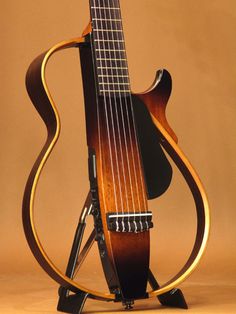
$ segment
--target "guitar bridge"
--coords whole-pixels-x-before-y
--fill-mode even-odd
[[[137,233],[146,231],[153,227],[152,216],[152,212],[149,211],[147,212],[117,213],[108,213],[107,216],[108,229],[109,231],[118,232],[132,232]]]

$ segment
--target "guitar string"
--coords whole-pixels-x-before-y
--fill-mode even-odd
[[[128,128],[129,138],[131,150],[132,159],[133,169],[135,181],[135,187],[137,191],[138,209],[138,210],[141,214],[141,206],[139,198],[138,188],[137,183],[137,179],[136,170],[134,165],[135,161],[134,160],[133,143],[130,124],[130,119],[128,111],[126,109],[126,113]],[[123,32],[122,30],[121,37],[123,41],[123,42],[118,43],[118,48],[121,48],[117,50],[119,54],[120,49],[121,50],[125,50],[124,43],[124,37],[122,36]],[[121,99],[121,101],[120,104],[122,112],[122,116],[123,114],[123,105],[124,103],[127,107],[127,101],[126,96],[123,100],[125,101],[123,103]],[[134,222],[135,232],[137,232],[137,225],[135,216],[134,215],[133,224]],[[133,205],[134,213],[136,213],[136,201],[135,203],[133,199]],[[128,69],[127,58],[125,58],[126,60],[126,68],[127,66],[126,72],[127,74]],[[123,75],[121,77],[121,82],[124,83],[125,81]],[[132,181],[133,181],[131,178],[131,183],[132,193],[133,195],[133,188]],[[117,25],[115,22],[115,30],[118,30]],[[127,158],[129,164],[129,155],[127,152]],[[119,2],[116,2],[117,6],[120,8]],[[112,3],[115,7],[115,4],[113,0]],[[116,11],[116,13],[116,19],[118,16]],[[122,25],[121,23],[121,28],[123,31]],[[130,88],[130,83],[129,85],[129,90]],[[124,128],[125,130],[125,126],[124,124]]]
[[[117,125],[119,138],[119,142],[121,158],[121,162],[122,166],[124,183],[123,185],[125,190],[126,200],[126,205],[128,213],[129,213],[129,205],[127,187],[127,182],[124,164],[123,147],[121,139],[121,131],[119,118],[118,113],[118,101],[116,95],[114,95],[115,109]],[[115,49],[114,42],[114,38],[113,33],[111,28],[112,39],[113,41],[112,43],[108,42],[108,54],[111,65],[111,67],[113,67],[113,63],[112,59],[111,48]],[[112,17],[111,12],[111,9],[107,9],[109,10],[105,10],[105,15],[104,13],[105,20],[106,30],[109,30],[108,23],[108,17],[111,21]],[[108,78],[108,82],[109,82],[108,86],[112,85],[114,91],[115,89],[116,91],[116,85],[118,86],[118,91],[120,88],[119,84],[114,84],[114,77],[113,75],[111,76],[112,84],[110,82]],[[122,220],[122,231],[125,231],[124,214],[121,220]],[[118,67],[116,59],[116,52],[114,52],[115,58],[115,67],[117,71],[117,76],[118,74]],[[119,91],[119,98],[121,101],[121,92]],[[106,7],[106,2],[105,4],[103,0],[103,7]],[[129,230],[130,232],[131,228],[128,220]],[[111,39],[110,38],[107,31],[107,38]],[[128,171],[128,175],[129,177],[130,170],[129,168]],[[124,208],[122,208],[122,215],[124,212]],[[125,139],[125,145],[127,145],[126,140],[126,136]],[[105,57],[107,57],[106,53],[105,52]],[[102,27],[103,29],[103,25],[101,22]],[[133,194],[132,196],[131,195],[133,201]],[[119,78],[116,80],[119,81]],[[113,93],[116,94],[116,92]]]
[[[96,105],[97,120],[98,128],[98,132],[99,150],[99,156],[100,164],[101,170],[103,166],[102,157],[102,150],[101,137],[101,133],[100,116],[100,112],[98,100],[97,98]],[[103,196],[104,204],[105,213],[106,212],[107,212],[107,206],[105,199],[106,199],[105,197],[104,180],[103,175],[100,176],[101,180],[101,184],[102,188],[101,188]],[[92,47],[92,54],[94,54],[95,56],[96,51],[95,44],[94,40],[91,41]],[[90,5],[91,15],[93,19],[92,8],[92,1],[90,1]]]
[[[98,127],[98,132],[99,150],[99,158],[101,165],[100,164],[101,170],[103,166],[102,157],[102,150],[101,137],[101,133],[100,116],[100,112],[98,99],[97,97],[96,106],[97,119]],[[104,205],[105,212],[107,212],[107,206],[106,202],[104,184],[104,179],[102,174],[101,177],[101,182],[103,198],[104,202],[103,201]],[[92,54],[96,55],[96,49],[94,40],[91,41],[92,45]],[[92,5],[92,0],[89,1],[90,5],[90,13],[93,20]]]
[[[131,147],[132,151],[133,163],[135,178],[136,185],[137,191],[137,196],[139,205],[139,209],[141,213],[141,207],[139,197],[139,193],[137,179],[136,169],[135,164],[134,155],[134,151],[132,145],[133,144],[131,130],[129,118],[128,119],[129,129],[131,141]],[[126,108],[127,116],[129,116],[128,109],[128,107],[126,99],[125,98]],[[142,230],[143,225],[142,227],[141,215],[140,218],[140,226]],[[137,231],[136,218],[134,222],[135,223],[136,229]],[[137,144],[137,138],[135,138],[136,142],[136,146]],[[135,127],[135,123],[133,123],[133,127]],[[144,206],[145,204],[145,196],[144,198]],[[140,172],[141,177],[142,176],[142,172]],[[143,190],[143,186],[141,186],[141,189]],[[142,185],[143,182],[141,180],[141,185]],[[121,43],[119,44],[120,46],[118,47],[121,47]],[[130,97],[131,99],[131,95],[130,93]],[[140,168],[140,164],[139,162],[139,166]],[[121,50],[120,48],[118,51]],[[138,148],[137,146],[136,149]],[[144,192],[143,195],[144,197]],[[118,40],[117,42],[119,42]],[[136,131],[135,129],[134,131]],[[122,78],[123,80],[123,77]],[[138,156],[139,158],[139,155]],[[142,180],[142,177],[141,178]]]
[[[143,206],[144,206],[143,210],[146,212],[148,211],[147,202],[146,186],[144,180],[144,175],[142,165],[140,152],[139,147],[138,137],[137,132],[135,120],[133,105],[133,101],[131,95],[132,94],[129,94],[129,98],[132,114],[133,127],[134,131],[135,140],[136,144],[135,147],[137,151],[138,165],[139,172],[139,176],[141,181],[141,186],[143,201]],[[146,217],[146,221],[145,222],[148,229],[148,224],[147,215]],[[122,22],[121,15],[121,11],[120,13],[120,14],[121,24]],[[127,60],[126,48],[125,51],[126,58]],[[130,83],[130,79],[128,75],[129,85]],[[142,228],[142,226],[141,219],[140,220],[140,224]],[[120,1],[118,0],[117,0],[115,1]],[[123,29],[123,24],[122,27]],[[126,105],[127,107],[127,102]],[[136,162],[134,165],[135,166]]]
[[[132,180],[130,175],[131,183],[132,191],[132,195],[133,207],[134,211],[136,211],[134,201],[134,196],[133,198],[134,192],[133,194]],[[122,111],[123,111],[122,100],[120,96],[120,103],[121,107],[120,105]],[[110,41],[113,43],[113,47],[115,47],[114,42],[115,42],[113,33],[112,32],[113,38],[114,39]],[[134,221],[135,227],[135,231],[137,231],[137,225],[135,219]],[[116,63],[116,70],[118,70],[119,69],[117,65],[117,61]],[[123,84],[124,82],[123,78],[124,78],[122,74],[121,78],[122,76]],[[122,112],[123,118],[123,122],[124,120],[124,116]],[[129,123],[129,116],[127,120]],[[125,141],[127,136],[125,134]],[[131,147],[132,145],[132,138],[131,140]],[[136,171],[135,167],[134,166],[134,171]],[[137,197],[139,197],[139,194],[137,194]],[[129,156],[128,158],[128,163],[129,161]],[[111,13],[110,11],[110,15],[111,17]],[[119,49],[117,52],[119,53]],[[130,132],[130,136],[131,138],[131,134]],[[138,207],[141,208],[141,206]],[[124,129],[125,131],[125,126]],[[116,41],[117,43],[117,40]],[[118,72],[117,73],[118,75]],[[120,92],[119,93],[120,95]]]
[[[121,203],[121,212],[124,213],[124,202],[123,195],[121,187],[121,178],[119,165],[118,158],[117,147],[116,138],[116,134],[114,126],[114,119],[113,114],[112,103],[110,95],[111,95],[110,89],[108,89],[108,93],[110,102],[110,110],[112,126],[115,150],[116,162],[118,178],[119,187]],[[119,229],[119,224],[118,222],[119,218],[117,214],[116,224],[117,228],[117,231],[122,231],[120,230]],[[101,33],[104,46],[105,46],[105,38],[103,30]],[[122,230],[125,231],[124,219],[122,217]],[[108,73],[107,69],[113,67],[107,67],[107,60],[105,60],[105,64],[107,75]],[[100,18],[102,18],[103,17],[100,9]],[[119,125],[119,121],[117,121],[118,127]],[[125,187],[126,189],[126,185],[125,183]],[[122,149],[121,152],[122,154]]]
[[[124,155],[126,160],[128,171],[128,175],[127,175],[130,186],[131,198],[133,210],[134,214],[136,212],[135,205],[135,198],[134,194],[132,181],[130,164],[128,150],[127,137],[125,123],[122,101],[121,91],[119,90],[122,90],[119,78],[118,76],[117,82],[118,80],[119,99],[118,97],[121,114],[122,125],[124,134],[125,150]],[[115,48],[115,41],[113,40],[120,39],[117,32],[117,38],[114,38],[114,35],[112,31],[111,33],[111,38],[112,42],[108,44],[109,50],[109,57],[111,60],[111,54],[110,52],[111,48],[114,52],[115,60],[115,68],[117,75],[119,75],[118,64],[117,59],[121,60],[123,59],[122,56],[121,52],[117,51]],[[120,140],[120,146],[123,166],[124,180],[124,184],[126,192],[126,198],[128,218],[128,230],[131,231],[130,218],[130,209],[127,189],[126,184],[127,181],[126,178],[124,166],[123,150],[123,146],[121,142],[121,137]],[[105,14],[106,20],[106,27],[108,30],[108,25],[107,21],[108,17],[111,21],[113,17],[111,13],[111,10],[108,10],[109,15],[107,18],[107,14]],[[117,106],[118,106],[117,100],[115,105],[116,107],[117,122],[119,130],[119,134],[120,133],[120,129],[119,122]],[[113,76],[112,75],[113,89],[115,89],[114,80]],[[125,59],[124,63],[127,67],[127,61]],[[123,225],[124,227],[124,216],[122,219]],[[116,5],[112,2],[113,8]],[[114,22],[115,26],[118,22]],[[123,63],[123,61],[122,60],[121,64]],[[105,3],[103,3],[104,5],[105,7]],[[113,27],[111,27],[112,29],[113,31]],[[125,85],[123,84],[123,86],[127,86]],[[112,26],[112,21],[111,24]]]
[[[108,89],[109,102],[111,121],[112,131],[113,135],[113,139],[115,154],[115,161],[117,170],[118,180],[118,186],[120,194],[121,208],[123,214],[124,211],[124,201],[121,186],[121,178],[118,159],[118,154],[116,138],[115,126],[113,113],[112,104],[112,98],[113,100],[109,87]],[[102,27],[101,32],[96,31],[97,35],[100,40],[99,34],[101,33],[102,37],[102,42],[105,47],[105,38],[103,29]],[[99,14],[99,19],[103,18],[102,11],[100,8],[102,7],[100,0],[98,0]],[[117,215],[116,224],[116,231],[120,231],[119,228],[119,220]],[[105,58],[104,63],[105,63],[106,73],[108,74],[109,70],[108,72],[107,58]],[[106,97],[106,89],[104,84],[103,82],[104,97]],[[102,62],[100,62],[101,66],[103,73],[103,66]],[[99,52],[100,57],[101,59],[101,52]],[[106,113],[107,118],[108,117],[108,113]],[[108,122],[108,128],[109,126],[109,120]],[[95,1],[95,7],[96,5],[96,0]]]
[[[144,205],[146,205],[146,199],[144,191],[144,186],[142,173],[140,157],[138,151],[138,164],[140,173],[141,181],[141,189],[142,187]],[[138,140],[137,142],[137,137],[134,119],[133,105],[132,102],[131,94],[129,94],[130,102],[132,113],[133,123],[135,134],[136,149],[138,149],[138,144],[137,146]],[[135,177],[137,190],[138,192],[137,179],[136,170],[134,158],[133,146],[131,145],[132,154],[133,160],[133,164],[135,173]],[[131,133],[130,122],[128,118],[129,129],[130,137],[132,136]],[[125,97],[127,116],[128,114],[128,107],[126,98]],[[142,229],[141,215],[140,218],[140,225]],[[109,130],[108,131],[108,135],[110,141],[110,139]],[[118,43],[119,48],[122,45]],[[100,49],[100,41],[99,43],[99,51]],[[105,44],[103,40],[104,48],[105,46]],[[100,11],[100,17],[101,15],[101,8]],[[140,213],[141,212],[141,208],[139,205],[140,209]],[[113,176],[113,182],[114,180],[114,174]],[[104,39],[104,34],[101,35],[103,35],[103,39]],[[139,192],[137,195],[138,195],[139,198]],[[109,129],[109,125],[108,123],[108,127]],[[111,154],[111,158],[112,160],[112,156]],[[117,168],[118,170],[119,172],[119,168]],[[96,9],[95,12],[97,13]],[[114,47],[114,42],[113,45]],[[107,69],[107,64],[106,67]],[[132,145],[132,140],[131,143]],[[117,200],[116,203],[117,205]]]
[[[119,169],[118,166],[117,164],[117,168]],[[124,228],[123,226],[123,231],[124,229]],[[121,152],[122,154],[122,149]],[[123,222],[123,217],[122,220]],[[124,226],[124,224],[122,225]],[[100,14],[101,16],[101,13]],[[104,35],[103,36],[104,38]],[[111,108],[111,110],[112,110],[112,109]],[[118,123],[118,125],[119,125],[119,124]],[[119,171],[120,170],[118,170],[118,171]],[[120,190],[120,192],[121,192],[121,191]],[[122,194],[121,193],[121,195],[122,195]],[[123,210],[122,211],[123,213]],[[117,217],[117,219],[118,219],[118,218]]]
[[[113,159],[111,149],[111,141],[109,127],[107,117],[107,108],[106,97],[104,94],[104,105],[106,109],[105,111],[106,119],[107,131],[109,147],[110,160],[111,164],[111,168],[113,184],[114,196],[116,212],[118,213],[118,207],[116,191],[116,184],[114,176],[113,161]],[[94,1],[96,0],[92,0],[91,11],[95,11],[93,12],[95,13],[91,12],[93,17],[95,14],[95,18],[97,18],[97,8],[93,9],[93,5],[95,7],[96,5]],[[97,41],[98,48],[99,54],[101,54],[100,49],[100,41]],[[98,112],[99,113],[100,113],[99,104],[99,103],[97,104]],[[104,194],[103,193],[104,199],[104,203],[106,204],[106,199]],[[95,47],[95,55],[97,50],[96,48],[96,45],[94,45]],[[101,145],[101,141],[100,144],[100,153],[102,148]],[[98,119],[99,121],[100,119],[100,114],[99,114]],[[106,205],[104,206],[108,207]],[[100,126],[100,121],[99,124]],[[102,158],[101,161],[102,163]],[[104,192],[104,189],[103,190]]]
[[[143,202],[143,210],[146,211],[146,197],[144,192],[143,179],[143,175],[141,167],[140,157],[139,146],[136,132],[136,126],[134,114],[132,107],[133,106],[131,92],[129,95],[129,106],[128,105],[128,99],[125,99],[125,103],[127,115],[130,116],[128,107],[131,106],[131,112],[133,128],[131,128],[130,119],[129,122],[129,128],[131,140],[131,150],[133,158],[133,164],[135,177],[135,181],[137,192],[139,207],[140,214],[141,214],[142,210],[142,207],[139,196],[139,191],[138,176],[139,178],[140,176],[142,194]],[[136,154],[138,161],[139,176],[137,174],[134,149],[135,151],[136,149]],[[133,129],[134,131],[134,135],[135,145],[133,145],[131,130]],[[142,220],[141,215],[139,221],[141,230],[143,230]],[[122,11],[118,12],[119,19],[121,20],[121,25],[122,23],[121,12]],[[130,79],[128,74],[128,81],[130,86]],[[126,48],[125,51],[126,61],[127,59]],[[124,34],[122,32],[123,40],[124,40]],[[119,2],[119,0],[115,1]],[[123,26],[122,24],[122,28],[123,30]],[[125,45],[125,41],[124,41],[124,45]],[[147,221],[147,216],[146,219]]]

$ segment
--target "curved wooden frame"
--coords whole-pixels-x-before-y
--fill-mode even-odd
[[[51,56],[57,51],[68,48],[76,47],[85,41],[84,37],[60,43],[38,57],[30,66],[26,78],[26,84],[28,92],[33,103],[46,125],[48,133],[47,140],[31,171],[26,185],[23,202],[23,222],[25,234],[29,245],[33,254],[43,269],[56,281],[61,285],[76,293],[81,290],[89,294],[91,297],[102,300],[115,300],[115,295],[91,290],[79,284],[62,273],[53,263],[45,252],[38,236],[34,221],[34,202],[37,184],[43,168],[59,137],[60,129],[60,122],[59,115],[54,102],[51,96],[46,82],[45,75],[46,66]],[[174,136],[171,136],[153,114],[151,114],[154,123],[160,135],[163,140],[162,145],[173,160],[183,175],[193,195],[196,206],[198,223],[195,243],[191,254],[188,260],[180,272],[167,283],[157,290],[148,292],[149,297],[153,297],[164,293],[176,287],[182,282],[191,274],[198,264],[204,252],[209,234],[210,221],[208,201],[203,187],[200,180],[195,171],[176,143]],[[158,81],[151,90],[156,88]]]
[[[184,177],[193,195],[196,207],[197,215],[197,231],[194,245],[191,253],[186,263],[179,273],[168,282],[159,289],[155,291],[149,292],[150,297],[159,295],[168,291],[179,285],[182,282],[192,273],[197,266],[205,250],[209,235],[210,225],[210,216],[208,200],[202,184],[196,172],[186,157],[178,146],[163,127],[153,115],[152,117],[153,121],[159,132],[163,140],[162,144],[165,149],[177,166],[180,171]]]

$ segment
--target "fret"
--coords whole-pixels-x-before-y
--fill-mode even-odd
[[[129,83],[115,83],[111,82],[113,83],[109,82],[110,83],[99,82],[99,85],[116,85],[125,86],[129,86]]]
[[[121,78],[127,77],[127,78],[130,76],[126,75],[98,75],[98,77],[115,77],[113,78],[119,77],[123,77]]]
[[[103,49],[110,50],[117,50],[115,51],[121,50],[125,50],[125,45],[123,40],[121,40],[115,39],[117,40],[94,39],[95,49],[95,50],[99,50],[98,51]]]
[[[99,87],[100,92],[116,92],[125,93],[130,92],[130,90],[129,86],[123,85],[112,85],[114,84],[104,85],[102,83]]]
[[[110,64],[118,64],[127,65],[125,51],[109,50],[95,50],[95,54],[97,62],[101,64],[103,64],[107,61]]]
[[[98,39],[93,40],[96,42],[124,42],[124,40],[108,40]]]
[[[114,62],[117,61],[117,62],[121,61],[125,61],[127,62],[126,56],[125,52],[118,52],[114,50],[112,51],[103,51],[95,50],[95,54],[96,60],[102,61],[104,61],[100,59],[105,59],[109,61],[113,61],[113,60],[110,59],[114,59]]]
[[[95,49],[96,51],[103,52],[109,51],[112,52],[124,52],[127,50],[123,49],[122,50],[120,49]]]
[[[100,3],[93,5],[90,8],[92,20],[93,18],[100,19],[107,19],[105,18],[112,19],[121,19],[120,7],[112,6],[112,2],[108,2],[106,5],[106,3],[102,5],[104,6],[99,7]]]
[[[128,69],[128,67],[96,67],[99,69],[106,69],[104,70],[109,69],[115,69],[113,70],[120,69]]]
[[[95,39],[100,39],[105,41],[110,40],[111,40],[110,43],[112,43],[114,41],[119,40],[123,40],[123,33],[121,32],[106,31],[108,30],[104,31],[94,31],[93,34]],[[111,47],[111,44],[110,45]]]
[[[100,6],[105,7],[109,7],[109,8],[111,7],[120,8],[119,5],[119,1],[117,0],[90,0],[91,7],[92,6],[101,8],[100,7]]]
[[[103,41],[105,42],[100,41],[102,42],[96,42],[94,46],[95,50],[106,51],[114,51],[123,52],[123,56],[126,56],[125,51],[125,47],[123,43],[113,42],[114,43],[108,42],[110,43]]]
[[[103,90],[100,90],[100,92],[104,92],[113,93],[111,92],[116,93],[118,92],[119,93],[129,93],[130,91],[130,89],[124,90],[117,89],[115,90],[106,89],[108,90],[104,89],[101,89]]]
[[[98,18],[94,18],[91,20],[96,21],[104,21],[108,22],[113,21],[111,22],[115,21],[119,22],[123,21],[120,19],[112,19]]]
[[[119,61],[104,59],[106,60],[97,60],[97,69],[114,69],[112,68],[117,69],[128,69],[127,65],[127,61],[125,59],[125,61],[123,60]]]
[[[94,38],[104,42],[109,44],[109,49],[112,48],[114,49],[113,44],[113,43],[117,43],[121,45],[122,45],[122,41],[124,43],[122,36],[122,33],[118,32],[110,32],[105,31],[101,32],[95,32],[94,34]],[[122,49],[124,49],[124,46],[123,46],[119,48]]]
[[[113,71],[119,70],[126,71],[127,73],[128,67],[108,67],[98,66],[97,69],[101,71],[106,70],[115,70]]]
[[[117,30],[103,29],[93,29],[93,31],[101,32],[105,32],[103,33],[108,32],[122,32],[123,34],[123,30]]]
[[[126,61],[126,58],[122,59],[118,58],[97,58],[97,60],[104,61]]]
[[[98,82],[100,83],[104,82],[105,83],[109,83],[113,82],[116,83],[120,83],[131,84],[129,83],[129,79],[128,75],[125,74],[121,75],[104,75],[102,74],[98,76]]]
[[[122,76],[122,75],[118,77],[112,76],[100,76],[98,82],[99,90],[119,90],[126,91],[130,90],[130,85],[129,78],[126,76]]]
[[[118,30],[122,32],[122,24],[121,20],[115,19],[103,18],[105,19],[92,19],[92,25],[93,29],[97,29],[112,30]]]
[[[109,75],[111,76],[118,75],[122,76],[127,75],[128,77],[128,70],[127,68],[123,69],[119,68],[120,69],[112,67],[108,68],[104,68],[98,67],[97,70],[97,75]]]
[[[114,7],[101,7],[91,6],[91,10],[92,9],[98,10],[96,9],[101,10],[101,9],[104,10],[119,10],[120,12],[120,8]]]
[[[99,90],[100,92],[104,91],[111,92],[119,91],[126,92],[130,92],[130,87],[127,85],[116,85],[110,84],[106,85],[100,84],[99,86]]]
[[[95,46],[95,51],[99,52],[99,51],[103,49],[108,50],[108,54],[110,50],[117,50],[115,51],[121,50],[125,50],[125,45],[123,41],[116,40],[116,41],[95,40],[94,44]]]
[[[121,77],[116,76],[112,76],[106,77],[108,76],[103,76],[98,78],[98,84],[101,85],[105,84],[106,85],[115,85],[123,87],[124,86],[129,87],[130,85],[129,78],[126,76],[119,76]]]

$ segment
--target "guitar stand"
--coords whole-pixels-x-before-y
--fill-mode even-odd
[[[75,234],[67,267],[66,272],[66,276],[72,279],[78,271],[85,259],[96,238],[96,232],[94,228],[92,232],[84,246],[82,250],[80,251],[83,236],[86,225],[86,217],[93,213],[93,207],[92,203],[91,194],[89,193],[86,199],[79,221]],[[71,291],[65,287],[59,286],[59,298],[57,308],[57,310],[63,312],[67,313],[78,314],[82,313],[83,308],[87,298],[95,298],[91,295],[81,290],[76,293],[71,293]],[[187,309],[188,307],[183,294],[180,289],[173,289],[156,297],[163,306]],[[149,270],[148,277],[148,281],[152,289],[156,290],[160,287],[158,283],[150,269]],[[133,302],[127,302],[122,304],[125,306],[125,310],[131,310],[133,307]],[[118,295],[114,302],[122,301]]]

